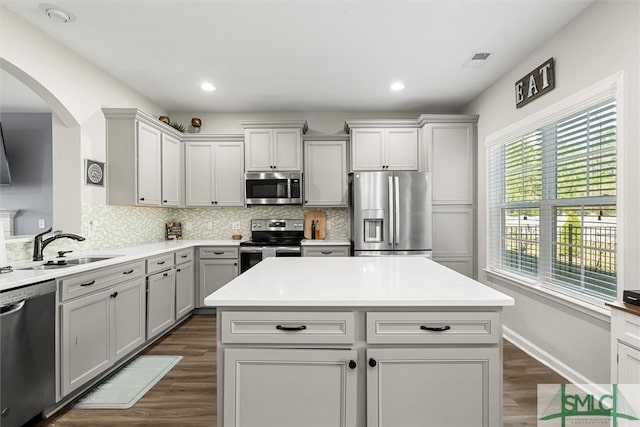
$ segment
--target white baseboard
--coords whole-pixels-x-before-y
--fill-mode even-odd
[[[565,378],[571,383],[576,385],[584,391],[589,393],[599,394],[604,390],[591,380],[564,363],[525,338],[515,332],[506,326],[503,326],[503,337],[530,356]]]

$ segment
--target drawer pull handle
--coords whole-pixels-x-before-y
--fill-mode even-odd
[[[158,264],[156,265],[161,265],[165,264],[165,261],[161,261],[156,263]]]
[[[329,255],[333,253],[333,251],[321,251],[321,253],[325,255]]]
[[[300,331],[305,330],[308,328],[304,325],[296,326],[290,326],[276,325],[276,329],[278,330],[287,331]]]
[[[441,332],[446,331],[451,329],[452,328],[448,325],[446,325],[442,327],[430,327],[423,325],[421,325],[420,328],[422,330],[428,331]]]
[[[133,273],[134,269],[132,269],[128,271],[124,271],[123,274],[126,275]]]
[[[357,366],[357,365],[356,361],[352,360],[351,359],[348,363],[349,368],[351,369],[355,369]]]
[[[370,358],[368,362],[369,366],[371,367],[375,367],[377,365],[377,361],[373,358]]]
[[[183,259],[188,257],[188,255],[184,254],[186,255],[181,255],[181,259],[182,257]]]
[[[225,253],[222,251],[214,251],[213,253],[216,255],[222,255]]]
[[[95,284],[95,280],[92,280],[92,281],[84,283],[81,283],[80,286],[83,287],[90,286],[94,284]]]

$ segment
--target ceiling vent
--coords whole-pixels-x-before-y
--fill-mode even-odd
[[[490,52],[476,52],[463,64],[463,68],[477,68],[483,66],[486,61],[491,54]]]

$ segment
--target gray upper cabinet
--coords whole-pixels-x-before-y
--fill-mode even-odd
[[[178,207],[182,201],[181,192],[182,194],[183,171],[182,167],[183,161],[183,150],[181,140],[166,134],[162,134],[162,169],[161,173],[162,181],[162,206]]]
[[[264,172],[269,171],[302,171],[302,135],[308,130],[306,121],[259,122],[249,121],[244,121],[240,123],[244,129],[246,147],[245,152],[245,165],[246,171]]]
[[[157,206],[161,204],[161,186],[162,182],[161,175],[161,139],[162,135],[159,130],[142,122],[137,122],[137,136],[136,141],[137,163],[137,188],[138,204],[145,205]]]
[[[193,141],[189,137],[185,137],[185,172],[186,190],[185,205],[194,207],[244,206],[244,145],[240,138],[231,136],[220,136],[227,140],[216,141],[212,140],[204,141],[197,140]]]
[[[418,170],[418,137],[417,122],[413,120],[362,120],[346,122],[345,129],[351,133],[351,170],[356,171],[396,170],[401,171],[409,171]]]
[[[304,206],[347,206],[347,140],[304,140]]]
[[[106,118],[107,142],[107,158],[106,165],[108,169],[106,174],[107,202],[114,205],[165,206],[179,206],[181,202],[181,190],[183,186],[181,133],[140,110],[133,108],[104,108],[103,112]]]
[[[474,197],[475,170],[474,161],[474,123],[427,123],[425,127],[427,158],[427,170],[432,173],[433,189],[433,202],[440,204],[472,204]]]

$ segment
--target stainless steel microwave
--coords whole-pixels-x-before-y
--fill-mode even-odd
[[[298,172],[253,172],[245,174],[245,192],[247,205],[302,205],[302,174]]]

